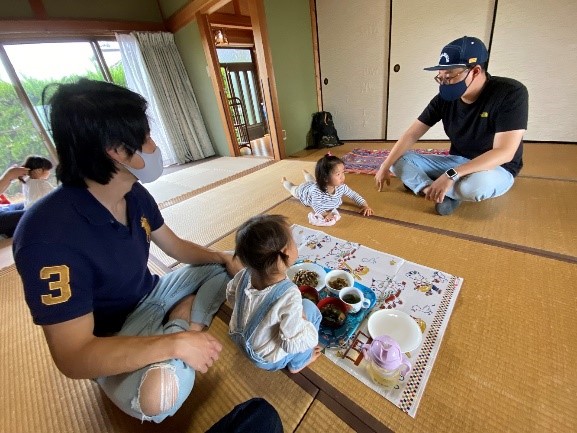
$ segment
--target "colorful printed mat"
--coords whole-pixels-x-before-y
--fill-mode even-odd
[[[389,154],[391,150],[381,149],[375,150],[359,149],[357,148],[346,154],[341,158],[345,164],[345,172],[351,173],[370,174],[375,174],[384,160]],[[412,151],[420,154],[449,155],[449,149],[413,149]]]
[[[398,257],[371,249],[356,243],[333,237],[325,233],[295,224],[292,227],[293,235],[298,247],[300,260],[313,262],[332,269],[344,269],[352,273],[356,280],[373,291],[376,297],[376,304],[373,308],[372,312],[382,309],[397,309],[409,314],[418,324],[423,334],[422,343],[414,350],[408,354],[413,369],[399,380],[398,385],[391,389],[386,389],[373,382],[367,370],[367,361],[362,358],[361,345],[371,341],[366,318],[353,335],[348,335],[339,342],[339,347],[325,349],[325,355],[333,362],[411,416],[415,417],[419,402],[423,394],[454,305],[463,282],[462,278],[410,262]]]

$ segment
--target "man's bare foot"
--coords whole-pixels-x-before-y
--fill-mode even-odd
[[[293,370],[289,368],[289,371],[294,374],[298,373],[309,365],[313,363],[321,354],[322,347],[318,345],[313,349],[313,351],[309,360],[304,366],[299,369],[295,370]]]

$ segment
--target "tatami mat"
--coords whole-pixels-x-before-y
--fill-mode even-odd
[[[437,269],[464,277],[464,283],[444,336],[439,353],[415,419],[411,418],[323,356],[302,373],[323,390],[322,381],[339,390],[373,417],[396,432],[435,431],[449,432],[454,431],[480,432],[495,431],[537,431],[560,432],[577,430],[577,416],[573,410],[574,395],[577,391],[577,353],[572,346],[574,314],[577,309],[577,299],[574,293],[575,265],[526,253],[396,225],[347,213],[335,226],[322,229],[329,234],[352,241]],[[292,223],[307,225],[305,209],[293,199],[282,203],[268,212],[287,215]],[[214,244],[216,248],[231,247],[231,236]],[[315,382],[316,375],[321,383]]]
[[[355,430],[350,427],[343,421],[335,415],[332,411],[319,401],[315,400],[303,420],[302,420],[295,433],[326,433],[330,432],[347,433],[355,433]]]
[[[291,195],[282,185],[281,180],[284,175],[295,183],[303,180],[302,169],[314,170],[314,164],[309,162],[294,161],[284,160],[222,185],[161,210],[166,223],[178,236],[201,245],[208,245],[236,228],[249,217],[265,211]],[[151,253],[167,266],[173,266],[177,262],[162,252],[154,243],[151,247]]]
[[[398,179],[391,179],[391,186],[385,186],[381,193],[375,189],[373,176],[358,174],[347,174],[346,183],[365,198],[378,216],[413,224],[455,232],[552,252],[577,257],[577,206],[577,182],[562,181],[537,178],[518,178],[510,191],[501,197],[477,203],[465,202],[450,216],[441,217],[434,212],[434,204],[407,191]],[[348,205],[347,209],[355,210],[354,205]]]
[[[244,157],[240,158],[228,157],[217,157],[201,162],[195,163],[189,167],[164,175],[156,181],[145,185],[148,191],[151,193],[158,203],[163,203],[174,199],[180,196],[188,194],[192,191],[223,180],[248,172],[257,168],[271,163],[272,161],[267,158],[256,158]]]
[[[273,404],[281,416],[286,431],[291,432],[295,429],[314,398],[282,372],[265,372],[254,367],[234,345],[228,335],[228,325],[218,318],[214,320],[209,331],[223,343],[223,350],[217,363],[205,374],[197,375],[195,387],[191,396],[177,414],[159,425],[152,423],[144,423],[121,412],[105,397],[91,380],[70,380],[58,372],[50,356],[41,328],[32,324],[27,306],[24,301],[20,280],[14,266],[0,271],[0,315],[5,319],[0,330],[0,338],[2,342],[0,380],[3,390],[0,396],[0,431],[8,433],[57,433],[148,432],[173,432],[186,433],[203,432],[237,404],[253,397],[263,397]]]

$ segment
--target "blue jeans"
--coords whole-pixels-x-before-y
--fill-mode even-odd
[[[276,362],[263,363],[261,362],[254,362],[256,366],[264,370],[273,371],[279,370],[287,367],[291,370],[299,370],[309,363],[311,357],[314,349],[310,349],[303,352],[293,354],[289,354],[284,358]],[[304,313],[308,321],[312,322],[318,332],[322,318],[322,316],[316,305],[311,301],[307,299],[303,299],[302,302]]]
[[[24,213],[24,203],[15,203],[13,204],[0,205],[0,234],[10,237],[12,237],[18,223],[20,219]]]
[[[409,151],[397,160],[390,169],[409,189],[417,194],[424,188],[429,185],[450,168],[454,168],[471,160],[462,156],[450,155],[424,155]],[[448,190],[446,195],[453,199],[465,201],[480,201],[500,196],[507,192],[512,187],[514,180],[512,174],[500,166],[494,169],[477,172],[458,178],[454,183],[453,187]]]
[[[230,278],[222,265],[210,264],[195,266],[189,265],[162,276],[154,289],[146,297],[142,299],[136,308],[127,318],[118,335],[137,336],[146,336],[168,334],[189,330],[189,323],[181,319],[173,320],[164,324],[162,322],[171,308],[186,296],[196,294],[190,318],[191,322],[200,323],[208,326],[226,297],[226,286]],[[111,401],[127,414],[140,419],[160,422],[177,411],[192,391],[195,378],[195,371],[180,359],[172,359],[147,366],[133,372],[97,378],[97,382]],[[144,415],[140,408],[139,395],[142,382],[150,370],[159,368],[168,374],[176,375],[178,386],[178,396],[174,405],[158,415],[152,416]],[[167,389],[159,392],[171,392]]]

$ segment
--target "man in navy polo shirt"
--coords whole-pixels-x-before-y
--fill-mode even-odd
[[[222,346],[212,335],[203,331],[225,299],[226,284],[241,267],[232,255],[214,251],[179,238],[166,225],[154,199],[138,181],[151,182],[162,174],[162,155],[151,138],[146,112],[146,101],[138,94],[113,84],[82,79],[77,83],[59,85],[50,99],[50,122],[59,160],[55,173],[62,185],[25,213],[15,233],[13,247],[16,265],[23,282],[26,300],[35,323],[42,327],[54,361],[63,374],[71,378],[94,378],[112,401],[125,412],[140,419],[158,422],[175,413],[192,391],[196,371],[205,372],[218,359]],[[151,240],[168,255],[189,265],[160,277],[151,274],[147,266]]]
[[[488,53],[482,41],[473,37],[464,36],[446,45],[441,53],[438,65],[424,69],[438,72],[434,79],[439,85],[439,92],[397,142],[375,176],[376,187],[381,191],[383,182],[390,184],[390,172],[399,177],[406,187],[415,193],[435,202],[436,212],[441,215],[451,214],[464,201],[479,201],[500,196],[509,190],[522,167],[523,135],[527,127],[528,115],[528,92],[524,85],[512,79],[492,76],[486,72]],[[451,142],[449,155],[423,155],[408,151],[437,121],[442,121],[445,131]]]

